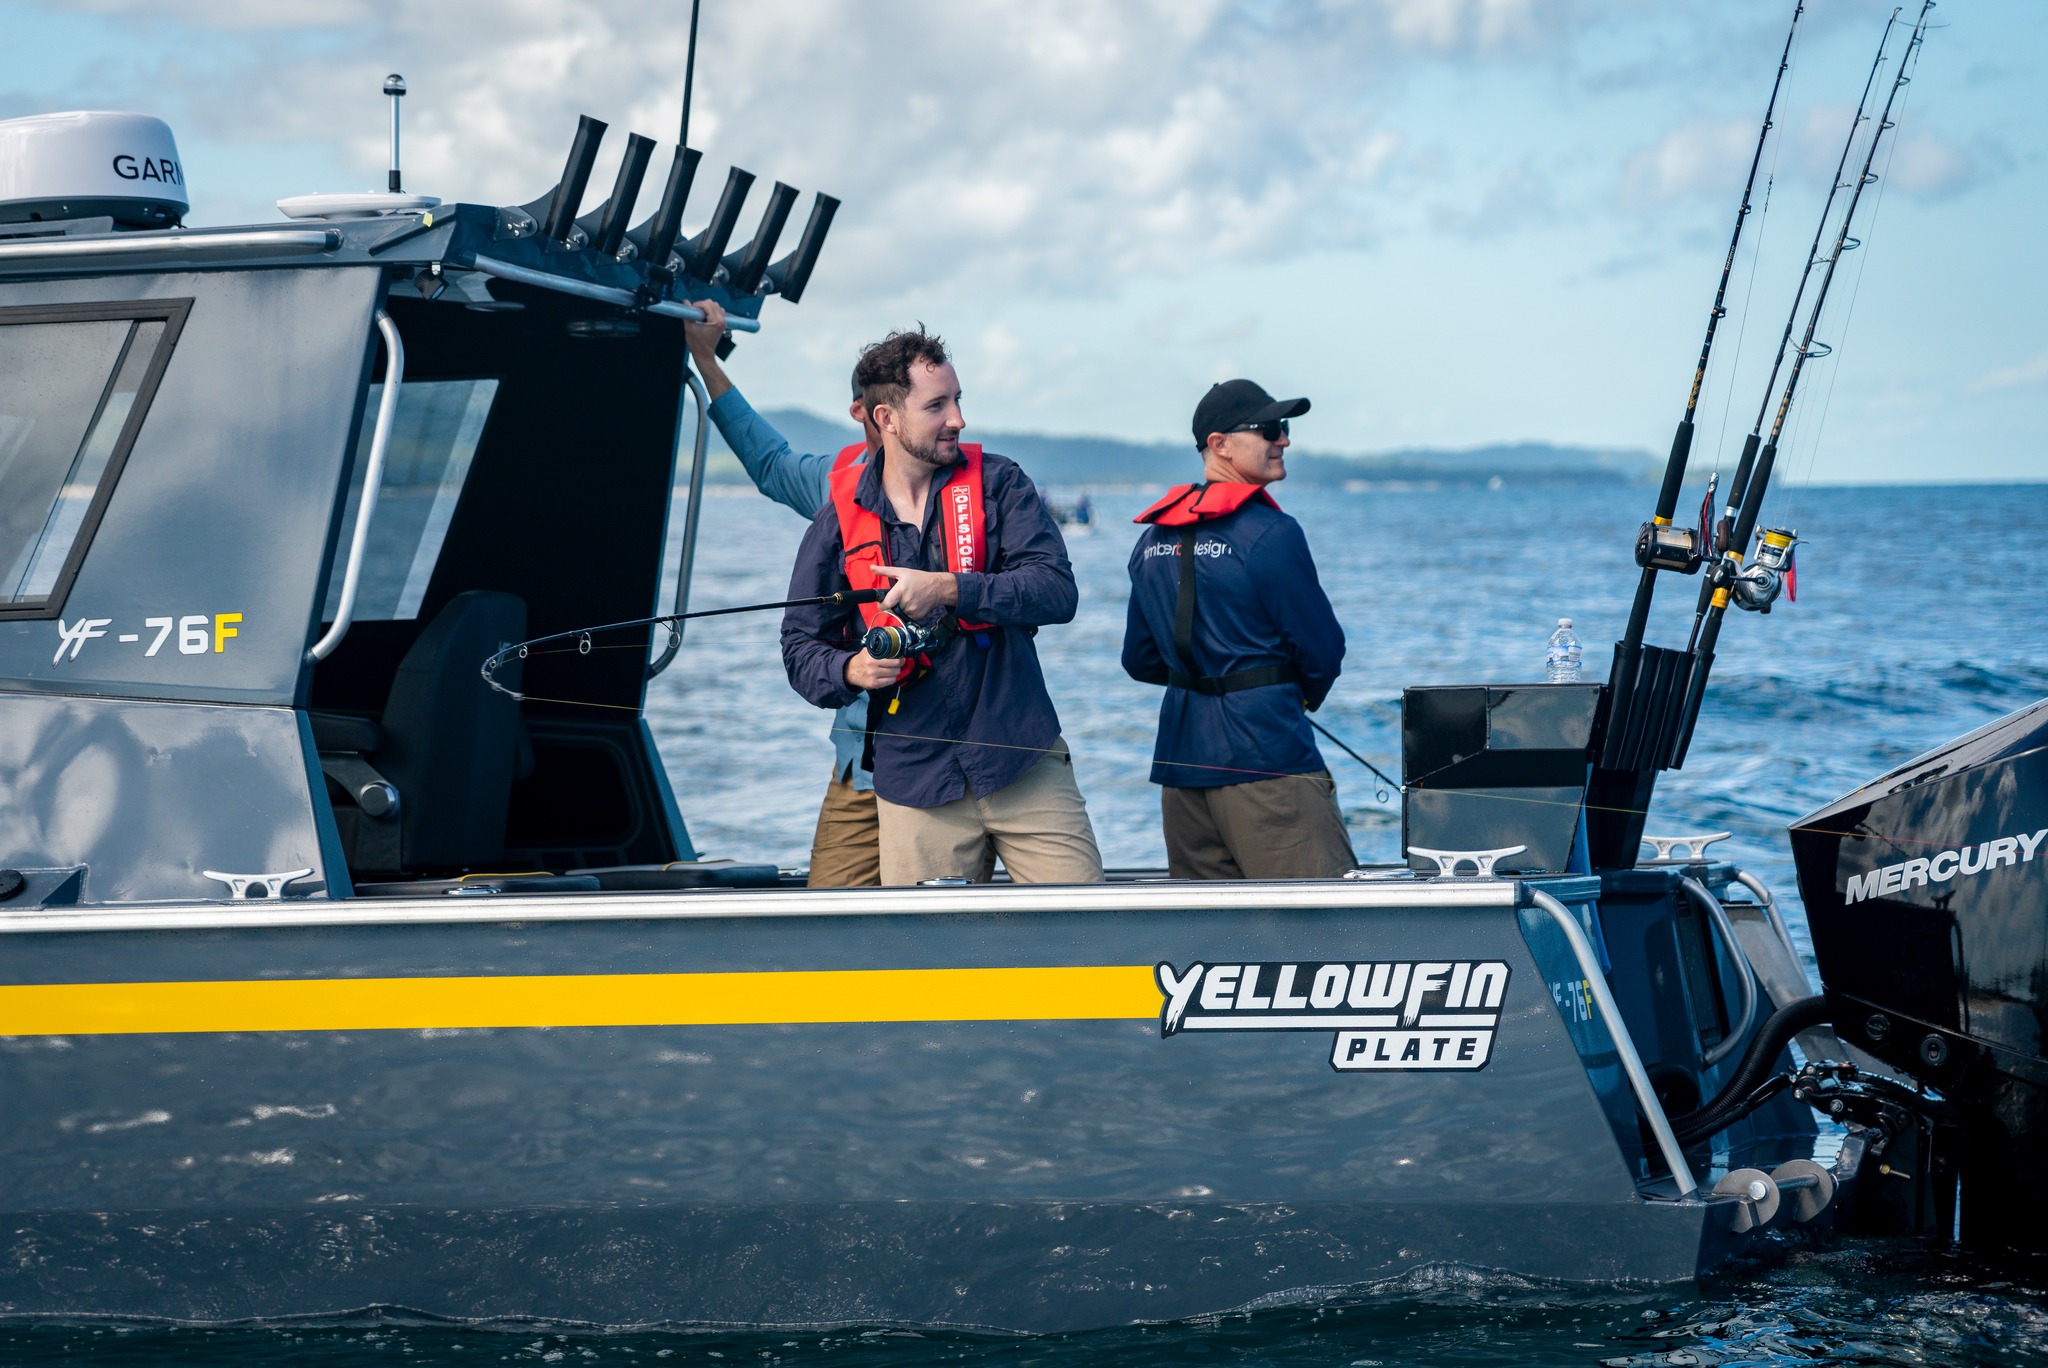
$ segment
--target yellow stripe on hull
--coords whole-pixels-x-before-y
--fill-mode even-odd
[[[784,1024],[1157,1018],[1163,1005],[1151,965],[1065,967],[113,983],[0,986],[0,1036],[614,1026]]]

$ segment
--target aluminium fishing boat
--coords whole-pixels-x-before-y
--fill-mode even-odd
[[[626,228],[653,144],[635,134],[611,198],[579,214],[603,125],[583,121],[560,184],[529,206],[445,205],[391,191],[295,202],[288,224],[191,231],[169,130],[136,116],[75,115],[1,128],[57,178],[0,216],[0,1138],[0,1313],[230,1321],[396,1305],[443,1317],[743,1325],[902,1324],[1047,1332],[1315,1299],[1440,1264],[1574,1283],[1684,1282],[1790,1230],[1943,1229],[1954,1198],[1937,1173],[1872,1191],[1868,1171],[1929,1155],[1945,1118],[1869,1069],[1793,1061],[1843,1060],[1767,889],[1693,837],[1643,839],[1647,788],[1678,746],[1685,677],[1647,665],[1620,702],[1616,684],[1419,686],[1403,700],[1404,863],[1326,881],[1203,885],[1127,870],[1099,886],[810,890],[784,865],[701,862],[642,713],[650,678],[673,653],[652,624],[624,634],[635,649],[529,655],[488,686],[479,665],[516,641],[657,613],[672,489],[688,456],[683,597],[704,469],[704,395],[687,366],[681,298],[717,297],[747,331],[767,298],[800,299],[836,207],[821,195],[794,252],[773,256],[798,192],[778,183],[754,237],[729,252],[751,176],[735,167],[704,231],[679,232],[697,153],[679,150],[653,216]]]

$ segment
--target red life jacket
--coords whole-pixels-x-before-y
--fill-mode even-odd
[[[1255,499],[1262,501],[1278,510],[1277,504],[1263,486],[1240,482],[1177,485],[1165,496],[1134,519],[1135,523],[1165,526],[1187,526],[1227,516]]]
[[[849,445],[841,449],[835,458],[832,468],[834,474],[851,466],[864,462],[869,448],[864,440]]]
[[[866,451],[864,446],[842,450],[830,480],[831,498],[841,530],[843,567],[850,589],[890,589],[895,581],[876,572],[876,567],[888,563],[884,532],[879,514],[859,504],[856,494],[866,463],[850,459],[849,452]],[[940,501],[942,525],[946,541],[946,569],[954,573],[983,571],[987,555],[981,445],[961,443],[962,463],[934,494]],[[876,603],[858,604],[865,627],[902,626],[902,620]],[[960,622],[961,629],[971,632],[987,632],[990,625]]]

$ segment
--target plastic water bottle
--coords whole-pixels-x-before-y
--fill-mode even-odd
[[[1560,618],[1556,630],[1548,639],[1545,663],[1545,679],[1551,683],[1579,683],[1581,678],[1582,646],[1572,630],[1572,619]]]

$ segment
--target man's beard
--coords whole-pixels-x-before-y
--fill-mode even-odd
[[[935,470],[951,464],[956,459],[957,447],[957,435],[953,440],[952,455],[942,450],[941,436],[936,434],[925,444],[905,443],[906,453],[913,459]]]

